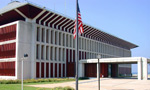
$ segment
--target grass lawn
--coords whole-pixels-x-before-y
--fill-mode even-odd
[[[21,90],[21,84],[1,84],[0,86],[0,90]],[[24,90],[35,90],[39,88],[34,87],[24,86]],[[48,90],[47,88],[46,90]]]
[[[36,90],[40,88],[36,87],[32,87],[26,85],[29,85],[42,84],[50,84],[57,83],[68,82],[70,81],[57,81],[59,82],[55,81],[53,82],[42,82],[36,83],[38,82],[34,83],[24,83],[24,90]],[[0,84],[0,90],[21,90],[21,84]],[[44,90],[53,90],[49,88],[48,88],[44,88]],[[73,79],[72,81],[74,81]]]
[[[21,84],[0,84],[0,90],[21,90]],[[24,84],[24,90],[37,90],[39,88],[36,87],[31,87],[26,85],[30,85],[41,84],[50,84],[55,83],[53,82],[44,82],[40,83],[28,83]],[[45,88],[45,90],[52,90],[49,88]],[[60,83],[62,82],[54,82],[56,83]]]

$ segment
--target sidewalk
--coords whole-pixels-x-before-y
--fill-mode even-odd
[[[117,79],[107,78],[103,78],[102,80],[101,78],[100,86],[101,90],[150,90],[150,80],[144,81],[145,80],[129,79]],[[91,79],[89,80],[85,80],[79,81],[79,90],[98,90],[98,83],[97,79]],[[28,86],[39,87],[47,88],[62,87],[69,86],[75,88],[75,81],[71,82],[60,83],[54,84],[48,84],[34,85],[30,85]]]

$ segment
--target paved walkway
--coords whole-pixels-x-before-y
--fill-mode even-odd
[[[129,79],[115,79],[107,78],[103,78],[102,80],[101,78],[101,82],[100,86],[101,90],[150,90],[150,80],[145,81],[145,80]],[[97,87],[98,89],[97,79],[92,79],[88,80],[85,80],[79,81],[79,90],[98,90]],[[30,85],[28,86],[39,87],[51,88],[58,87],[62,87],[69,86],[75,88],[75,81],[71,82],[60,83],[54,84],[48,84],[34,85]]]

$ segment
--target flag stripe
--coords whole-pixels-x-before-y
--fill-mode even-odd
[[[84,31],[82,21],[80,12],[79,7],[78,5],[78,27],[79,33],[77,34],[81,35]],[[76,37],[76,19],[75,21],[74,31],[73,34],[75,40]]]

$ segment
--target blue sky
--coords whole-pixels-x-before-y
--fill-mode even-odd
[[[133,43],[139,46],[138,48],[132,49],[132,56],[135,57],[143,57],[150,58],[150,10],[150,0],[79,0],[80,9],[83,22],[99,29],[108,33],[116,36],[123,39]],[[45,7],[53,10],[63,14],[67,15],[68,17],[75,18],[75,4],[76,0],[27,0],[30,1],[41,6],[45,6]],[[1,8],[7,5],[11,0],[1,0],[0,7]],[[133,70],[137,67],[135,66],[134,66]],[[23,0],[18,0],[21,1],[25,1]]]

